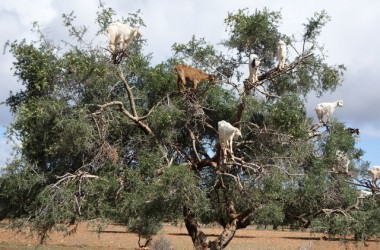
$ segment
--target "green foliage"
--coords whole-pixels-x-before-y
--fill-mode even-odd
[[[144,78],[143,82],[146,82],[150,84],[143,84],[142,89],[146,93],[147,97],[148,106],[151,107],[155,105],[159,101],[160,101],[163,96],[169,95],[174,92],[178,90],[175,82],[175,78],[172,72],[173,66],[169,63],[161,63],[152,68],[149,68],[144,74],[143,78]]]
[[[347,132],[344,127],[343,124],[337,123],[333,123],[332,130],[330,137],[326,139],[326,151],[336,151],[333,149],[339,149],[339,148],[344,151],[346,151],[353,150],[355,145],[355,141],[353,137],[348,133]]]
[[[89,29],[85,26],[76,26],[72,23],[75,21],[76,17],[74,13],[74,11],[73,11],[68,14],[62,14],[63,22],[64,26],[68,27],[68,29],[69,35],[75,38],[79,41],[83,41],[85,39],[84,36],[88,30]]]
[[[154,162],[153,155],[149,155],[141,157],[141,164],[143,169],[139,172],[132,170],[122,170],[118,179],[119,183],[115,182],[113,176],[107,176],[108,181],[100,180],[94,182],[91,193],[95,194],[101,194],[101,197],[96,197],[100,209],[93,214],[93,216],[99,216],[103,215],[116,221],[127,225],[129,231],[137,233],[144,237],[148,237],[155,234],[160,230],[162,221],[174,221],[180,218],[183,204],[185,204],[197,211],[204,208],[205,204],[205,196],[197,187],[197,180],[193,173],[184,165],[174,165],[168,169],[161,176],[154,178],[146,178],[146,173],[142,171],[151,163],[153,168],[158,162]],[[91,200],[96,198],[94,195]]]
[[[68,186],[63,189],[59,188],[55,188],[51,186],[47,186],[47,187],[40,191],[36,198],[35,203],[37,203],[33,205],[33,209],[30,214],[30,220],[32,228],[37,231],[40,237],[40,241],[43,242],[46,238],[48,236],[48,232],[52,230],[55,227],[59,227],[59,224],[64,224],[69,225],[70,223],[75,221],[76,215],[78,213],[76,204],[79,195],[74,194],[76,190],[72,187]]]
[[[114,10],[111,8],[106,8],[104,3],[101,1],[99,1],[99,9],[97,12],[96,22],[97,22],[100,28],[96,35],[98,35],[104,32],[106,32],[108,25],[112,23],[113,16],[116,14]]]
[[[273,225],[274,227],[275,228],[282,223],[285,216],[282,207],[277,205],[278,204],[270,204],[268,205],[258,209],[255,214],[255,222],[259,225]]]
[[[380,218],[380,215],[378,207],[379,204],[371,198],[365,200],[364,205],[360,210],[345,215],[339,213],[328,216],[323,220],[316,220],[314,223],[316,228],[327,231],[330,236],[340,236],[346,238],[350,238],[354,235],[355,240],[367,240],[374,236],[378,237],[378,233],[379,227],[378,222]]]
[[[217,121],[224,120],[229,121],[233,117],[235,112],[236,112],[235,108],[236,102],[235,97],[231,93],[231,92],[227,90],[217,86],[216,87],[209,89],[204,98],[202,105],[209,108],[209,110],[206,110],[207,116],[211,118],[211,121],[215,121],[214,127],[216,127]]]
[[[182,215],[182,206],[185,205],[195,211],[195,213],[199,213],[201,211],[207,211],[208,207],[205,191],[199,188],[199,181],[196,175],[185,165],[180,165],[176,166],[174,165],[165,172],[157,186],[157,188],[161,197],[158,198],[166,208],[170,211],[169,215],[173,218],[178,218],[178,216]]]
[[[54,44],[40,33],[40,40],[31,42],[11,42],[9,51],[15,56],[14,73],[26,88],[15,94],[11,93],[6,102],[15,115],[15,120],[8,130],[22,143],[17,156],[0,175],[0,220],[4,217],[29,223],[43,240],[52,229],[70,231],[71,225],[81,220],[97,219],[124,224],[130,231],[148,239],[159,231],[163,222],[175,222],[184,217],[203,223],[217,222],[226,227],[237,218],[238,228],[244,228],[251,222],[266,225],[312,226],[327,230],[330,234],[353,235],[359,240],[378,235],[378,223],[370,223],[379,219],[378,201],[372,197],[356,207],[357,190],[353,182],[357,181],[364,187],[368,184],[367,164],[359,161],[363,152],[355,147],[355,141],[342,122],[332,121],[329,132],[319,127],[320,136],[310,137],[313,125],[311,119],[306,117],[305,98],[312,90],[318,95],[334,90],[342,82],[344,66],[327,64],[325,54],[316,41],[329,18],[325,12],[318,13],[305,24],[304,42],[296,58],[288,58],[287,65],[291,70],[274,68],[277,42],[280,38],[295,47],[297,39],[279,32],[281,13],[265,9],[252,12],[245,9],[229,14],[225,21],[230,37],[221,44],[232,54],[219,51],[204,39],[194,37],[187,43],[174,43],[172,58],[156,65],[150,65],[151,55],[142,53],[146,41],[140,37],[129,45],[127,56],[117,65],[112,64],[109,52],[86,41],[86,26],[74,26],[75,16],[73,12],[63,16],[64,23],[75,42]],[[178,93],[173,68],[176,63],[185,63],[218,76],[216,85],[200,84],[199,89]],[[242,131],[242,138],[235,138],[233,144],[234,158],[229,154],[222,156],[217,127],[219,120],[227,120]],[[246,68],[247,58],[252,53],[257,53],[262,60],[260,80],[255,87],[244,82],[242,68]],[[102,34],[114,18],[115,12],[100,2],[96,21],[99,26],[98,34]],[[348,174],[332,172],[339,162],[336,155],[337,149],[347,153],[352,160]],[[134,27],[145,25],[138,12],[120,20]],[[327,214],[323,211],[346,211]]]
[[[265,65],[270,66],[274,57],[278,40],[280,39],[281,35],[278,30],[278,27],[281,20],[281,16],[280,12],[270,11],[265,8],[261,11],[257,9],[254,14],[250,14],[248,9],[239,10],[235,13],[229,13],[227,18],[224,20],[227,26],[227,30],[230,34],[230,38],[224,42],[229,47],[237,49],[240,52],[257,54],[259,57],[264,59]]]
[[[92,149],[92,139],[93,127],[89,126],[89,122],[83,109],[71,109],[62,101],[46,99],[39,99],[41,100],[31,101],[20,108],[15,122],[13,128],[17,133],[24,149],[24,154],[30,162],[37,164],[41,168],[46,170],[58,167],[62,169],[71,168],[75,162],[78,164],[83,158],[83,154],[88,154]]]
[[[44,96],[47,96],[54,88],[54,83],[56,78],[57,70],[56,58],[53,53],[52,48],[41,45],[41,47],[36,47],[31,44],[27,44],[25,40],[18,43],[17,41],[10,44],[10,52],[15,56],[14,69],[14,73],[19,79],[25,87],[25,90],[19,92],[7,98],[6,103],[10,107],[12,112],[16,113],[20,105],[27,100]]]
[[[8,218],[13,219],[15,218],[26,217],[30,210],[35,209],[32,205],[34,203],[34,199],[46,182],[46,180],[44,176],[38,173],[38,169],[22,160],[14,160],[8,165],[6,170],[2,174],[0,178],[0,219]]]
[[[322,73],[319,80],[320,84],[320,89],[323,91],[327,91],[329,90],[334,91],[336,87],[336,83],[338,83],[342,82],[343,76],[343,72],[346,68],[342,65],[332,66],[326,65],[328,64],[323,64],[322,67]]]
[[[312,41],[316,39],[320,34],[322,30],[323,26],[326,26],[324,25],[332,19],[330,17],[325,10],[322,10],[324,11],[314,13],[314,17],[308,19],[309,23],[304,24],[305,30],[304,36],[304,40]]]
[[[187,44],[183,44],[175,43],[172,47],[172,49],[175,53],[176,58],[177,56],[179,61],[183,61],[190,58],[191,62],[194,63],[195,67],[203,69],[206,65],[207,68],[220,63],[221,56],[216,50],[213,45],[207,43],[204,38],[197,39],[194,35],[191,40]]]
[[[270,123],[274,125],[275,128],[279,129],[279,131],[286,132],[296,137],[306,137],[307,128],[305,125],[306,113],[303,102],[299,98],[295,96],[290,96],[288,97],[281,98],[281,100],[273,105],[271,107]]]
[[[171,139],[172,137],[176,137],[176,132],[177,128],[181,128],[184,123],[183,119],[185,115],[183,111],[179,109],[176,105],[171,104],[163,106],[158,106],[149,118],[151,126],[155,129],[157,137],[163,139]]]

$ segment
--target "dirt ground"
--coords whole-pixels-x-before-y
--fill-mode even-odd
[[[87,223],[83,223],[78,226],[76,233],[69,236],[65,236],[61,233],[52,233],[44,246],[38,246],[38,242],[36,238],[31,236],[27,233],[17,233],[6,228],[6,224],[0,224],[0,249],[50,249],[54,250],[63,249],[136,249],[138,238],[135,234],[127,233],[124,227],[113,225],[109,226],[99,234],[89,227]],[[342,249],[346,250],[351,249],[380,250],[380,242],[369,241],[367,247],[360,243],[356,243],[352,241],[344,242],[338,239],[322,240],[323,234],[313,234],[305,232],[298,232],[245,229],[239,230],[227,249],[234,250],[296,250],[325,250],[332,249],[337,250]],[[166,225],[154,239],[153,241],[163,239],[169,241],[173,248],[178,250],[193,249],[190,237],[187,234],[186,227]],[[213,229],[204,229],[205,233],[212,237],[221,232],[221,229],[211,228]]]

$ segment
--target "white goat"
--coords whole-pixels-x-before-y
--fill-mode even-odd
[[[257,72],[258,74],[258,69],[260,65],[260,60],[256,54],[252,54],[250,57],[249,70],[249,79],[250,83],[254,83],[258,81]]]
[[[220,144],[223,154],[223,161],[226,162],[227,150],[229,150],[232,160],[234,159],[232,144],[233,144],[233,139],[236,138],[236,139],[240,136],[242,136],[240,129],[237,128],[233,126],[228,122],[227,122],[223,120],[218,122],[218,128],[219,140]]]
[[[115,22],[113,23],[112,23],[108,26],[107,31],[109,42],[109,48],[112,52],[114,54],[121,51],[125,50],[132,39],[142,35],[141,31],[137,28],[133,28],[125,24],[119,22]]]
[[[280,40],[279,41],[277,45],[277,58],[278,64],[277,68],[281,70],[282,69],[285,67],[285,64],[287,53],[286,43],[284,41]]]
[[[339,101],[324,103],[319,103],[316,107],[315,109],[319,122],[323,124],[326,124],[330,122],[330,117],[334,112],[337,106],[338,107],[342,107],[343,105],[343,101],[341,100],[337,100]],[[326,123],[324,123],[323,118],[323,116],[326,116]]]
[[[356,201],[356,205],[355,205],[358,209],[359,205],[363,205],[363,200],[371,196],[372,196],[372,192],[364,190],[358,190],[358,196]]]
[[[379,181],[380,177],[380,166],[375,166],[371,167],[368,171],[368,172],[371,176],[372,180],[373,185],[374,183],[375,185],[378,179]]]
[[[359,194],[358,199],[364,199],[368,197],[372,196],[372,192],[364,190],[359,190]]]
[[[337,150],[336,152],[336,156],[338,163],[337,167],[345,170],[345,173],[348,173],[349,171],[349,165],[351,161],[347,153],[344,152],[340,150]],[[333,168],[333,171],[335,171],[335,168]]]

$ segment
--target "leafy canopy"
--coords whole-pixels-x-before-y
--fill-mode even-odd
[[[174,222],[183,219],[195,246],[206,245],[211,248],[227,246],[236,231],[253,223],[265,225],[318,228],[336,234],[347,236],[353,233],[358,240],[378,235],[377,223],[369,223],[378,219],[378,198],[368,198],[357,205],[357,185],[372,188],[365,171],[368,166],[358,161],[363,152],[355,147],[355,140],[345,129],[344,122],[333,120],[329,132],[321,128],[315,130],[313,119],[306,116],[305,96],[312,92],[318,95],[335,90],[342,82],[344,65],[329,65],[325,60],[326,56],[318,43],[318,37],[329,18],[325,11],[317,13],[307,21],[301,41],[280,32],[281,13],[265,9],[252,12],[245,8],[229,14],[225,20],[228,37],[222,44],[230,53],[220,51],[204,39],[194,37],[187,43],[174,43],[172,57],[156,66],[150,63],[151,55],[142,53],[146,42],[143,38],[132,41],[126,55],[119,65],[113,65],[110,52],[88,40],[87,26],[75,26],[75,13],[63,14],[63,22],[75,42],[54,44],[41,33],[40,40],[31,42],[23,40],[9,43],[9,52],[15,57],[13,72],[24,86],[23,90],[10,94],[6,102],[16,118],[9,130],[21,143],[17,157],[9,163],[0,178],[0,218],[11,218],[18,226],[28,222],[44,241],[49,231],[56,229],[71,232],[75,224],[82,220],[100,219],[121,223],[130,230],[148,239],[159,231],[164,221]],[[185,63],[217,76],[217,84],[212,86],[204,82],[195,90],[178,93],[173,66],[178,63]],[[223,159],[217,131],[217,122],[225,119],[241,129],[243,137],[233,142],[234,159]],[[101,3],[97,13],[98,35],[103,35],[108,25],[115,20],[115,12]],[[257,84],[246,82],[248,57],[254,52],[262,61]],[[208,223],[217,222],[224,228],[221,236],[210,242],[198,226],[198,222]],[[288,44],[289,56],[284,70],[276,69],[276,45],[281,38]],[[340,172],[336,153],[337,149],[343,151],[352,159],[349,173]],[[121,20],[134,27],[145,25],[138,11]]]

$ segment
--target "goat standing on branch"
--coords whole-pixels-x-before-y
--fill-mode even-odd
[[[333,168],[334,173],[336,171],[341,171],[339,170],[342,169],[347,173],[349,172],[349,166],[351,161],[347,153],[344,152],[340,150],[337,150],[336,153],[336,157],[338,165],[337,164],[338,170],[335,170],[337,169]]]
[[[222,155],[224,164],[226,161],[227,155],[227,151],[229,151],[231,156],[231,159],[234,160],[233,150],[232,146],[234,137],[236,140],[237,138],[242,136],[240,129],[237,128],[233,126],[229,123],[223,120],[218,122],[218,130],[220,146],[222,150]]]
[[[193,84],[193,89],[196,90],[199,82],[203,81],[204,80],[208,80],[210,84],[214,84],[215,82],[215,76],[210,74],[207,74],[198,69],[194,68],[191,67],[184,64],[177,64],[174,69],[177,73],[177,83],[179,91],[182,92],[186,90],[186,81],[188,80],[192,82]]]
[[[338,100],[338,101],[326,103],[320,103],[316,106],[315,110],[320,124],[328,124],[330,121],[330,117],[334,112],[336,108],[337,107],[341,107],[343,106],[343,102],[342,100]],[[326,123],[323,121],[323,117],[326,116]]]
[[[358,128],[345,128],[346,131],[352,135],[355,140],[355,142],[358,142],[360,134],[360,129]]]
[[[359,136],[360,134],[360,132],[359,128],[346,128],[345,130],[349,132],[350,134]]]
[[[372,196],[373,194],[372,192],[365,190],[358,190],[358,196],[356,202],[356,208],[359,208],[359,205],[363,205],[363,200],[368,198]]]
[[[286,45],[284,41],[280,40],[277,45],[277,58],[278,64],[277,68],[280,70],[284,68],[285,66],[286,58],[287,54],[287,50]]]
[[[252,84],[258,81],[258,76],[257,76],[259,65],[260,67],[260,60],[256,54],[252,54],[250,57],[249,70],[249,82]]]
[[[375,186],[378,179],[379,181],[380,177],[380,166],[375,166],[371,167],[368,171],[368,172],[370,175],[372,179],[372,182]]]
[[[141,31],[137,28],[133,28],[125,24],[118,22],[114,22],[109,25],[107,29],[107,33],[109,41],[109,49],[110,49],[114,59],[121,53],[123,54],[126,50],[127,49],[129,44],[133,38],[137,38],[142,35]]]
[[[359,194],[358,199],[364,199],[369,197],[373,195],[373,193],[369,191],[363,190],[359,190]]]

